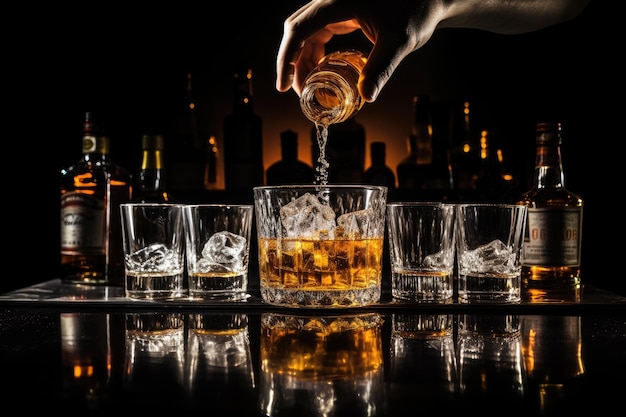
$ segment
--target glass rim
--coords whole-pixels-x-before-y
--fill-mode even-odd
[[[391,202],[387,202],[387,206],[407,207],[416,206],[445,206],[443,205],[453,206],[453,203],[449,203],[438,201],[393,201]]]
[[[122,203],[121,202],[120,207],[182,207],[186,205],[183,203],[169,203],[147,202],[125,202],[127,203]]]
[[[481,208],[479,207],[494,208],[513,208],[522,207],[524,208],[528,206],[522,204],[500,203],[458,203],[454,205],[460,208],[467,207],[476,207]]]
[[[189,203],[181,205],[187,208],[201,207],[200,208],[204,207],[209,208],[245,208],[254,209],[254,204],[237,203],[233,204],[225,203]]]
[[[362,190],[381,190],[387,191],[389,187],[378,185],[356,184],[328,184],[324,185],[310,184],[286,184],[282,185],[271,185],[257,186],[253,187],[253,190],[296,190],[313,189],[317,191],[338,189],[337,190],[359,189]]]

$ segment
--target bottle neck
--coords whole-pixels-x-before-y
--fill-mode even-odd
[[[86,160],[93,159],[105,159],[109,152],[109,141],[108,137],[104,136],[96,136],[90,133],[86,133],[83,137],[82,144],[82,152]]]
[[[141,168],[139,179],[140,191],[166,191],[166,176],[164,168],[162,151],[158,149],[144,149]]]
[[[162,170],[164,166],[163,161],[163,155],[161,150],[157,149],[149,150],[151,149],[143,149],[141,170]]]
[[[534,183],[536,188],[559,188],[564,187],[564,172],[563,174],[560,146],[557,144],[544,144],[538,143],[537,148]]]

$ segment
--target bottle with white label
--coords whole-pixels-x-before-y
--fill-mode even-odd
[[[527,226],[522,257],[522,282],[523,298],[529,301],[580,301],[581,291],[581,258],[583,199],[565,188],[564,174],[561,156],[562,128],[560,123],[538,123],[536,129],[536,143],[537,149],[533,187],[519,198],[518,203],[528,206]]]
[[[132,176],[127,170],[116,163],[109,156],[110,142],[108,137],[97,133],[90,111],[85,113],[82,146],[83,157],[73,165],[62,170],[60,176],[61,210],[60,229],[61,243],[61,278],[63,282],[70,283],[96,285],[94,284],[123,286],[124,268],[121,228],[120,204],[132,200]]]

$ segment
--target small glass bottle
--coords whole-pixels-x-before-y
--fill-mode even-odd
[[[61,171],[60,179],[61,207],[60,229],[61,243],[61,281],[70,283],[87,284],[123,285],[124,272],[120,208],[121,203],[130,201],[132,197],[132,174],[109,158],[109,138],[96,133],[91,112],[85,112],[83,140],[83,157],[73,165]]]
[[[138,190],[133,200],[143,202],[170,202],[174,200],[167,190],[167,174],[164,164],[164,137],[161,135],[144,134],[142,138],[142,161],[138,184]]]
[[[305,80],[300,99],[301,108],[305,116],[314,123],[327,127],[331,124],[343,122],[355,115],[362,107],[365,102],[358,91],[358,82],[360,74],[368,59],[362,52],[355,50],[343,50],[330,53],[322,58],[316,67],[309,74]]]
[[[538,123],[536,127],[536,141],[537,149],[533,187],[519,198],[518,203],[528,206],[528,217],[522,257],[522,287],[523,297],[528,301],[579,301],[581,289],[581,256],[583,205],[583,199],[565,188],[564,174],[561,156],[562,128],[560,123]]]

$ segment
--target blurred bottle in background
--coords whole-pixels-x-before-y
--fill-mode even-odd
[[[123,285],[124,269],[121,227],[120,204],[132,200],[133,181],[131,173],[110,158],[110,139],[99,131],[94,121],[92,112],[85,112],[82,145],[83,157],[74,164],[61,170],[60,178],[61,210],[60,228],[61,244],[61,278],[63,282],[81,284]]]
[[[386,163],[386,146],[385,142],[376,141],[370,143],[370,155],[371,165],[365,171],[363,174],[363,183],[373,185],[382,185],[388,187],[388,193],[392,193],[396,186],[396,180],[394,172]]]
[[[402,191],[411,191],[411,198],[419,197],[425,199],[449,200],[454,187],[453,169],[450,152],[448,129],[449,119],[449,110],[445,103],[433,103],[428,95],[417,95],[412,98],[413,110],[413,119],[410,133],[407,138],[408,155],[397,165],[398,188]],[[417,189],[419,193],[414,193]]]
[[[172,202],[176,200],[168,193],[167,176],[167,172],[165,168],[165,162],[164,153],[165,141],[163,136],[159,134],[144,134],[142,137],[142,158],[141,167],[138,178],[137,189],[133,197],[133,201],[146,202]]]
[[[186,73],[184,94],[177,108],[175,133],[172,135],[171,150],[168,154],[169,179],[168,183],[171,191],[181,200],[191,200],[196,199],[198,194],[204,192],[204,181],[205,159],[203,153],[203,144],[201,130],[199,125],[198,104],[194,83],[194,79],[191,72]]]
[[[425,95],[415,95],[412,100],[413,110],[413,117],[411,131],[407,138],[407,145],[408,155],[399,162],[396,169],[398,180],[398,188],[402,189],[417,190],[423,188],[424,172],[424,167],[432,162],[432,126],[430,110],[430,98]]]
[[[228,191],[237,191],[250,190],[255,186],[264,185],[264,180],[262,120],[254,111],[253,88],[253,77],[252,70],[246,67],[236,69],[233,75],[233,93],[232,112],[223,119],[224,154],[225,162],[225,186]]]
[[[220,148],[216,136],[211,135],[208,138],[205,145],[205,152],[206,160],[205,165],[204,186],[206,190],[212,190],[223,189],[224,186],[220,166]]]
[[[453,105],[450,114],[450,128],[449,133],[451,137],[451,158],[453,166],[454,182],[455,188],[459,194],[466,194],[473,189],[475,180],[478,175],[480,167],[479,134],[474,130],[473,121],[473,111],[469,101],[464,101],[461,106]]]
[[[292,130],[285,130],[280,134],[281,146],[281,159],[268,167],[266,174],[266,185],[295,184],[313,184],[315,180],[315,171],[310,165],[298,159],[298,133]]]

